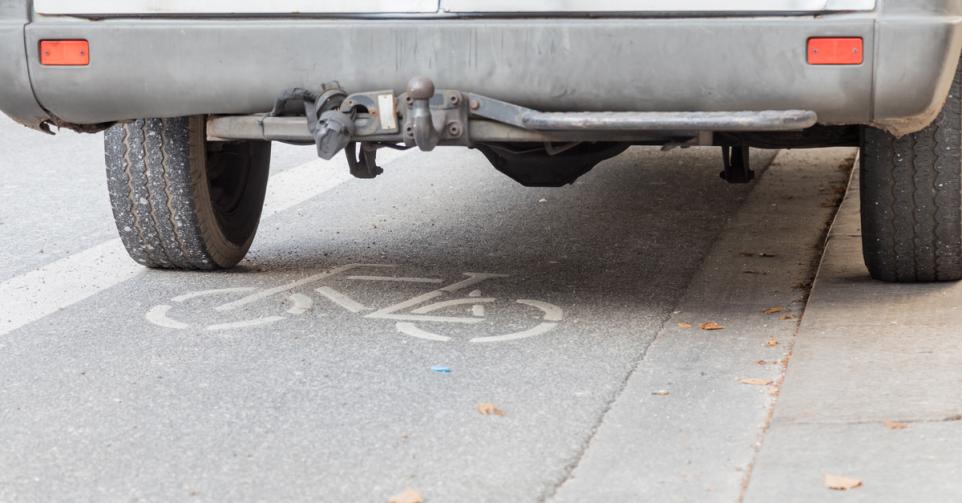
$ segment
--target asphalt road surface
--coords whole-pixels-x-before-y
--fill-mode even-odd
[[[736,501],[744,496],[777,392],[766,386],[779,380],[828,226],[848,176],[852,153],[755,152],[756,183],[730,186],[719,179],[720,157],[715,149],[674,150],[633,148],[563,189],[525,189],[492,169],[478,152],[461,149],[400,153],[386,158],[384,175],[372,181],[350,179],[343,161],[318,162],[311,148],[276,145],[267,211],[248,259],[230,273],[189,273],[143,270],[120,253],[106,193],[100,135],[46,137],[2,120],[0,131],[0,501],[383,501],[409,487],[429,501]],[[722,330],[701,330],[702,323],[717,323]]]

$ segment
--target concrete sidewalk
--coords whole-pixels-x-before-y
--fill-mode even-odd
[[[962,328],[962,284],[894,285],[871,281],[861,260],[858,178],[854,178],[830,234],[819,271],[802,320],[769,430],[754,466],[744,500],[750,502],[870,501],[875,502],[927,502],[962,501]],[[863,483],[845,492],[826,488],[825,474],[845,476]]]
[[[854,149],[782,150],[758,181],[749,198],[724,228],[681,299],[611,405],[567,477],[548,501],[559,503],[594,501],[619,502],[734,502],[741,499],[769,419],[784,365],[824,241],[825,235],[845,186],[854,156]],[[700,329],[707,322],[719,324],[718,330]]]

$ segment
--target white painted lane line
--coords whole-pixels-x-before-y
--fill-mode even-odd
[[[269,179],[264,209],[262,213],[262,219],[269,217],[303,203],[348,181],[354,180],[344,156],[339,156],[333,160],[329,161],[318,159],[277,174]],[[383,166],[403,156],[409,152],[390,149],[381,149],[378,153],[378,163]]]
[[[267,218],[305,202],[321,193],[328,191],[351,179],[346,163],[327,162],[319,159],[279,173],[269,178],[262,218]]]
[[[112,239],[0,283],[0,337],[137,276],[145,270],[129,258],[120,239]],[[313,161],[272,176],[268,188],[268,197],[261,217],[265,219],[305,202],[351,179],[346,162],[343,157],[338,161]],[[404,152],[386,150],[378,153],[382,165],[404,156]]]
[[[130,259],[119,239],[114,239],[10,279],[0,284],[0,335],[4,335],[66,307],[86,299],[100,292],[136,276],[142,272],[143,268]]]

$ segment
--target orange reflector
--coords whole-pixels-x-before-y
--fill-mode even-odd
[[[863,63],[863,39],[858,37],[851,37],[847,38],[809,38],[808,43],[807,57],[809,65],[858,65]]]
[[[87,66],[90,60],[88,40],[44,40],[40,42],[40,60],[42,65],[63,66]]]

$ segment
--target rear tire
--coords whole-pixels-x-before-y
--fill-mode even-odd
[[[956,281],[962,279],[962,82],[959,67],[944,107],[934,122],[921,131],[898,138],[880,130],[869,128],[864,129],[861,149],[860,182],[863,257],[872,277],[879,280],[904,283],[940,281]]]
[[[253,141],[223,143],[206,141],[205,121],[203,117],[167,119],[143,119],[115,125],[105,132],[105,153],[110,199],[119,234],[130,256],[139,263],[152,268],[213,270],[233,267],[245,256],[253,240],[259,221],[265,195],[270,159],[270,143]]]

